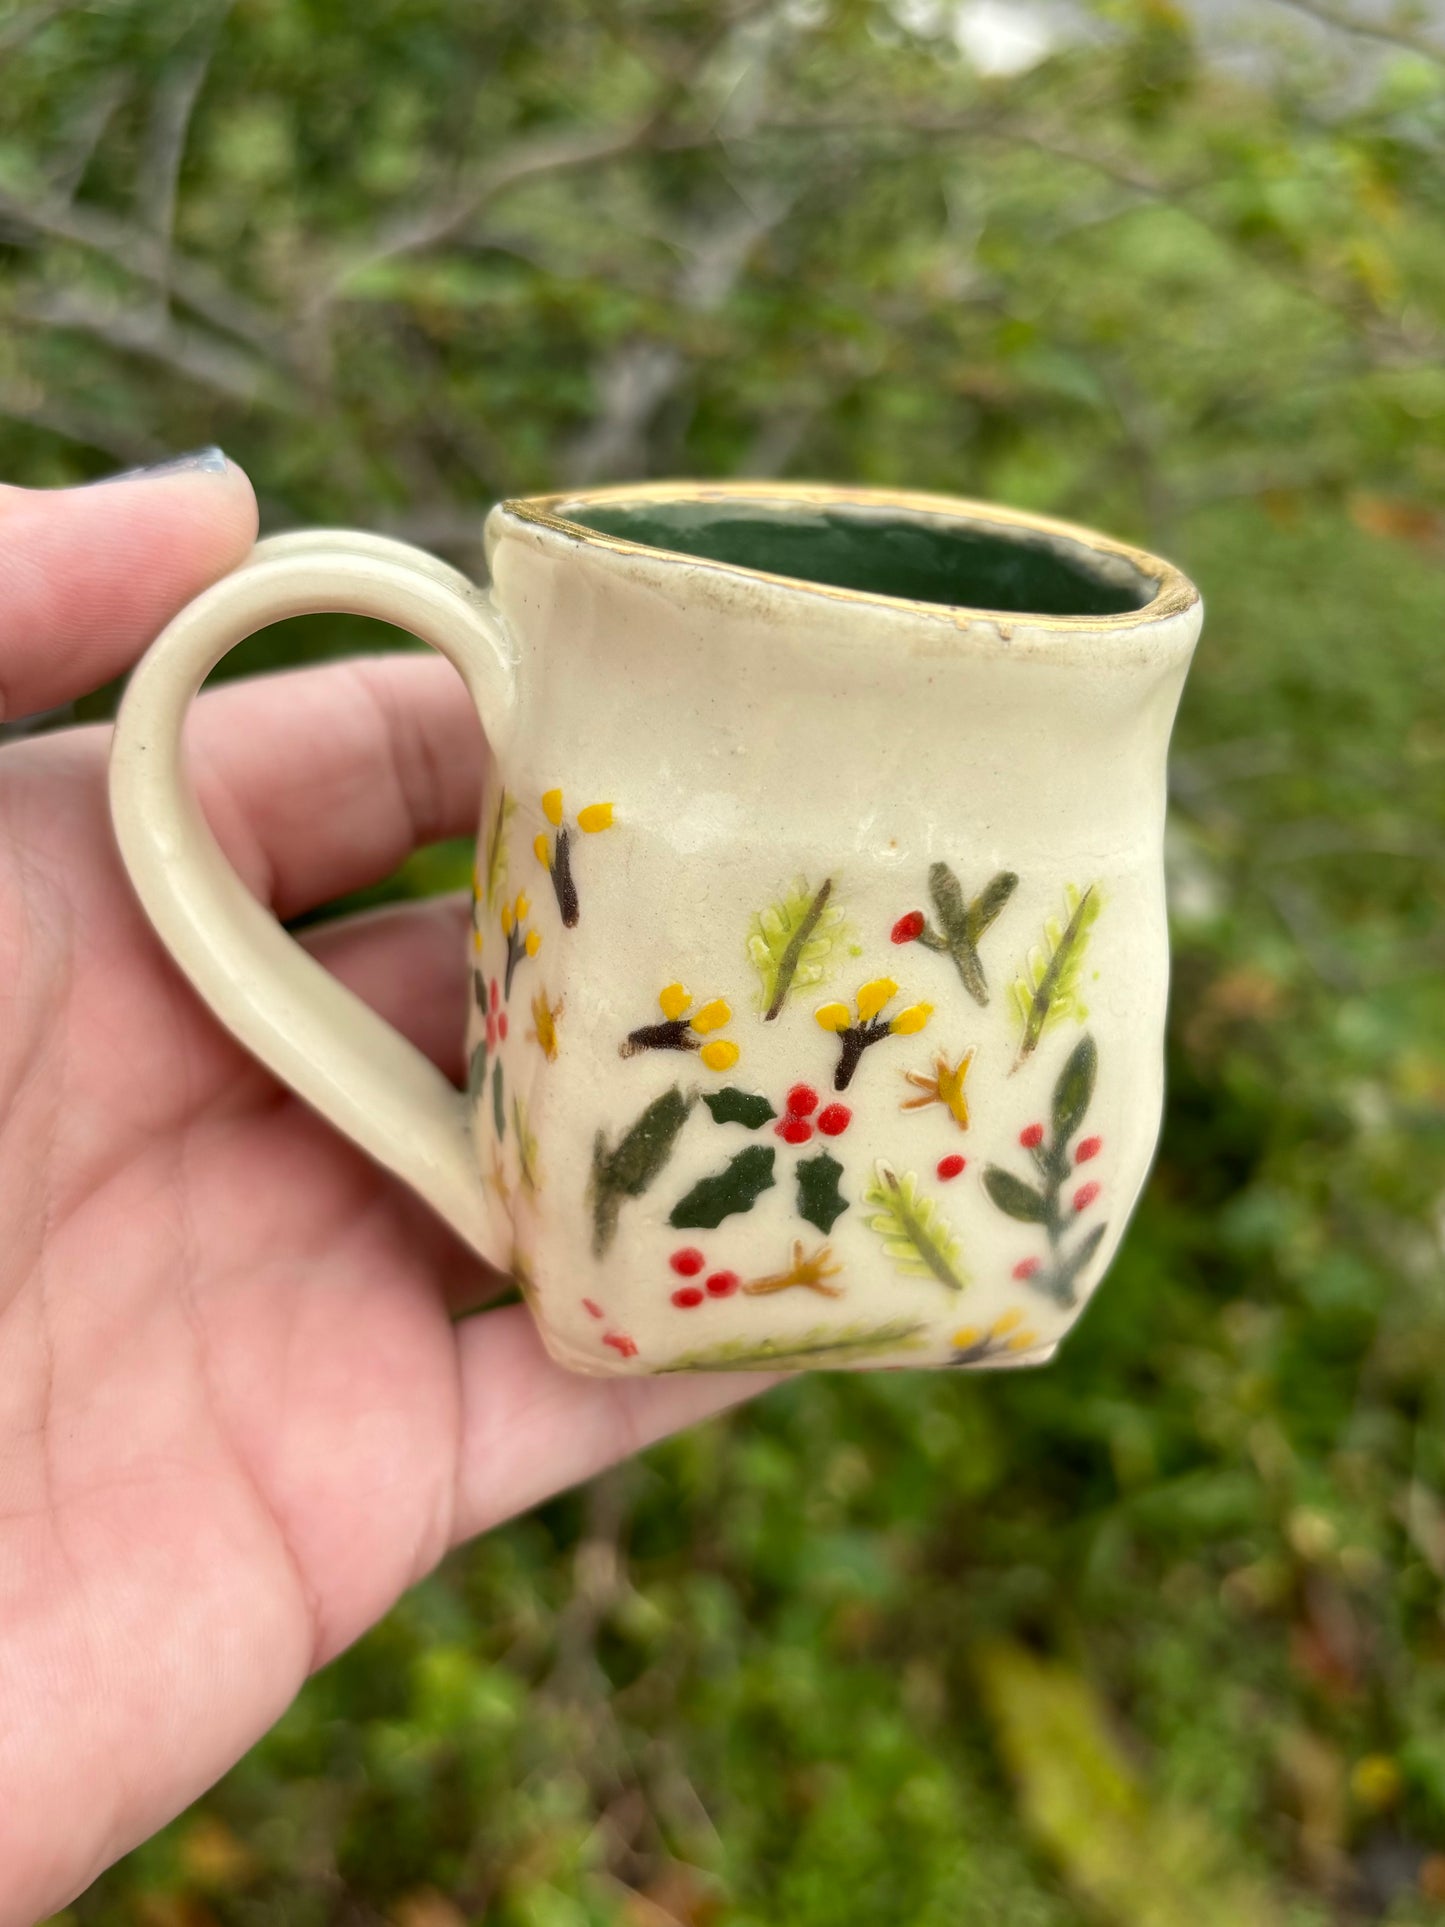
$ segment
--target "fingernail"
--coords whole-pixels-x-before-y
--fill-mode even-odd
[[[225,473],[228,467],[228,459],[219,446],[211,446],[186,452],[153,464],[132,468],[98,479],[96,486],[138,479],[152,479],[190,472]]]

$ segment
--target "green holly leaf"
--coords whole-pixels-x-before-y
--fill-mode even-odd
[[[825,1150],[812,1158],[801,1160],[796,1167],[798,1215],[827,1235],[841,1214],[849,1208],[848,1201],[842,1196],[838,1182],[843,1170],[843,1165]]]
[[[702,1100],[716,1123],[738,1122],[753,1131],[777,1116],[776,1110],[764,1095],[746,1092],[737,1087],[729,1086],[717,1091],[703,1094]]]
[[[775,1148],[752,1145],[737,1153],[721,1171],[699,1181],[677,1204],[669,1216],[673,1227],[714,1229],[728,1216],[749,1211],[762,1193],[774,1185]]]

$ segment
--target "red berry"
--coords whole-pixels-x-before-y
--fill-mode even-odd
[[[672,1254],[669,1261],[672,1269],[681,1276],[688,1277],[693,1276],[702,1270],[706,1262],[703,1252],[695,1247],[684,1247]]]
[[[813,1134],[813,1127],[805,1118],[789,1114],[775,1125],[775,1133],[789,1143],[796,1145],[808,1142]]]
[[[624,1358],[631,1358],[637,1355],[638,1347],[631,1337],[622,1333],[605,1333],[602,1342],[615,1350]]]
[[[706,1281],[706,1291],[710,1296],[719,1298],[730,1296],[739,1289],[740,1281],[738,1273],[728,1270],[724,1270],[709,1275]]]
[[[695,1286],[684,1286],[674,1291],[671,1296],[671,1301],[676,1307],[686,1309],[695,1308],[703,1303],[704,1295],[703,1290]]]
[[[1031,1257],[1019,1261],[1013,1269],[1013,1277],[1018,1280],[1025,1281],[1033,1276],[1040,1269],[1040,1262],[1038,1258]]]
[[[1020,1134],[1019,1142],[1024,1148],[1033,1149],[1040,1145],[1043,1139],[1044,1133],[1042,1124],[1034,1123],[1026,1127]]]
[[[505,1041],[508,1034],[508,1015],[504,1009],[498,1016],[498,1032],[501,1040]]]
[[[946,1181],[955,1178],[963,1172],[966,1166],[966,1159],[960,1154],[950,1154],[941,1159],[936,1167],[938,1177]]]
[[[1090,1207],[1100,1195],[1101,1186],[1097,1183],[1091,1182],[1080,1187],[1075,1193],[1073,1199],[1073,1208],[1076,1213],[1081,1213]]]
[[[825,1135],[832,1137],[840,1136],[847,1129],[852,1117],[851,1109],[842,1103],[832,1103],[825,1107],[817,1118],[817,1129]]]
[[[587,1312],[594,1318],[601,1319],[604,1315],[602,1308],[592,1298],[583,1298],[582,1303]]]
[[[892,928],[891,939],[894,944],[901,945],[916,940],[925,926],[925,918],[921,911],[915,910],[907,913],[898,919]]]
[[[1102,1146],[1102,1139],[1098,1136],[1092,1136],[1081,1141],[1075,1150],[1075,1162],[1079,1164],[1092,1160],[1099,1152]]]
[[[490,985],[490,1002],[494,1008],[500,1000],[500,994],[498,982],[494,977]]]
[[[819,1101],[817,1092],[805,1084],[800,1083],[789,1089],[786,1100],[788,1113],[798,1117],[809,1117],[816,1109]]]

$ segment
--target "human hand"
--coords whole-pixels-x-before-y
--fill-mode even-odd
[[[746,1396],[759,1379],[577,1379],[551,1365],[519,1306],[454,1324],[451,1312],[485,1295],[484,1271],[428,1212],[243,1055],[181,981],[135,905],[115,851],[106,808],[108,729],[90,726],[29,738],[0,749],[0,1712],[0,1927],[23,1927],[65,1902],[217,1778],[282,1712],[307,1676],[355,1638],[451,1547],[666,1433]],[[388,875],[415,845],[475,828],[482,745],[463,684],[438,658],[402,654],[237,684],[201,698],[188,737],[199,793],[222,846],[251,888],[285,918]],[[247,554],[257,521],[250,485],[235,466],[190,467],[54,494],[0,487],[0,694],[11,718],[59,705],[123,672],[176,609]],[[465,905],[439,901],[317,926],[305,939],[316,955],[449,1072],[459,1068],[465,1001]]]

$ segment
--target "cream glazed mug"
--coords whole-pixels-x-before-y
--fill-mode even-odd
[[[111,801],[122,857],[161,940],[217,1016],[271,1071],[432,1205],[470,1246],[517,1279],[553,1358],[581,1372],[1027,1365],[1049,1359],[1107,1267],[1147,1174],[1160,1126],[1167,953],[1162,855],[1167,741],[1203,613],[1197,590],[1168,562],[1069,524],[943,496],[842,487],[660,483],[501,503],[487,520],[488,588],[401,543],[342,531],[271,539],[175,618],[134,673],[115,731]],[[452,661],[476,702],[490,750],[473,890],[468,1088],[464,1094],[294,943],[222,858],[183,773],[183,716],[205,675],[241,639],[277,619],[325,610],[376,617],[413,632]]]

